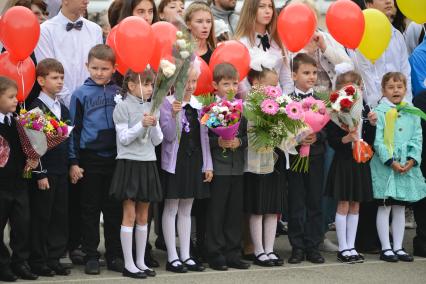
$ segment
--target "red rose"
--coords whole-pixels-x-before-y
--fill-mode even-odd
[[[341,108],[345,110],[345,109],[348,110],[351,108],[353,103],[349,100],[349,99],[345,98],[341,100],[340,103]]]
[[[335,103],[339,96],[338,93],[332,93],[330,96],[330,101],[333,103]]]
[[[354,95],[356,91],[354,87],[353,86],[349,86],[345,88],[345,90],[346,94],[352,96]]]

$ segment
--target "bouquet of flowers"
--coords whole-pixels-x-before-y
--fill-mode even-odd
[[[330,116],[332,121],[342,129],[349,132],[359,129],[362,115],[363,107],[362,97],[358,92],[356,87],[352,85],[348,85],[337,91],[330,94],[328,106]],[[359,163],[366,163],[372,156],[372,149],[366,142],[361,139],[352,143],[353,149],[353,158]]]
[[[326,110],[326,106],[324,102],[313,97],[308,97],[298,102],[299,106],[302,110],[304,123],[310,128],[310,131],[304,134],[310,134],[319,132],[328,122],[330,118]],[[310,145],[301,145],[298,158],[293,162],[292,169],[296,171],[302,171],[307,172],[308,170],[309,163]],[[299,138],[304,138],[307,136]]]
[[[10,148],[8,143],[0,134],[0,168],[5,166],[7,164],[10,152]]]
[[[23,150],[28,160],[38,160],[49,150],[57,146],[68,138],[72,128],[62,121],[58,121],[54,116],[44,113],[38,108],[28,111],[22,109],[17,119],[17,127],[20,140]],[[31,177],[31,168],[29,167],[28,162],[24,170],[24,177],[29,178]]]

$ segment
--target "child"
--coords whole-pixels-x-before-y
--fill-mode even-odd
[[[348,133],[340,128],[335,123],[330,121],[326,128],[328,141],[335,152],[328,176],[326,188],[326,194],[338,201],[337,211],[335,216],[336,230],[339,247],[339,251],[337,255],[338,260],[345,263],[363,262],[363,258],[355,249],[355,241],[359,217],[359,210],[360,202],[366,202],[372,200],[372,194],[371,175],[369,163],[358,163],[353,159],[352,150],[352,142],[358,141],[360,137],[365,141],[371,145],[374,141],[374,134],[375,128],[371,125],[375,125],[376,114],[370,111],[367,115],[369,119],[363,119],[361,127]],[[338,90],[342,88],[346,85],[352,84],[359,89],[362,84],[362,79],[359,74],[353,71],[348,71],[338,76],[336,80],[336,89]],[[360,96],[362,96],[360,90],[358,90]],[[361,130],[361,136],[359,130]]]
[[[41,163],[37,172],[33,177],[30,200],[31,210],[31,248],[30,263],[32,271],[41,276],[70,275],[70,270],[63,267],[59,260],[66,251],[68,236],[68,163],[67,155],[68,149],[68,139],[56,147],[48,151],[41,159]],[[39,108],[45,113],[50,113],[59,121],[69,122],[70,118],[69,111],[58,99],[58,95],[62,89],[64,82],[64,69],[61,63],[55,59],[48,58],[39,62],[36,69],[37,80],[42,90],[39,95],[33,102],[30,108]]]
[[[299,263],[305,259],[305,254],[307,260],[313,263],[323,263],[324,259],[317,248],[323,239],[322,218],[322,185],[323,183],[325,142],[326,136],[324,130],[307,136],[302,142],[303,145],[310,145],[309,168],[309,173],[301,173],[293,171],[289,172],[289,185],[288,197],[289,211],[288,234],[292,249],[292,254],[288,261],[290,263]],[[310,96],[315,96],[313,88],[317,80],[317,68],[316,61],[308,55],[303,53],[298,53],[293,60],[293,80],[295,84],[295,90],[292,96],[295,100],[300,100]]]
[[[382,248],[379,259],[390,262],[405,261],[409,262],[413,261],[413,257],[406,252],[402,247],[405,225],[405,206],[411,202],[418,201],[426,196],[426,185],[420,169],[422,146],[422,130],[419,116],[424,117],[424,113],[417,109],[402,102],[406,93],[406,78],[401,72],[390,72],[383,75],[382,86],[383,97],[380,104],[375,109],[378,116],[375,143],[375,154],[371,162],[371,167],[374,197],[379,205],[376,222],[378,232]],[[392,224],[393,248],[391,248],[389,237],[389,217],[392,210]]]
[[[0,234],[1,238],[0,247],[0,280],[10,282],[16,281],[18,277],[28,280],[34,280],[39,277],[32,273],[27,263],[29,255],[28,245],[30,220],[29,201],[27,183],[22,177],[25,164],[25,157],[21,147],[15,120],[13,114],[16,110],[18,102],[16,98],[17,94],[17,86],[15,82],[5,77],[0,76],[0,184]],[[10,228],[10,247],[12,251],[12,257],[10,257],[8,249],[3,239],[4,229],[9,220]],[[33,168],[37,166],[37,163],[32,162]]]
[[[152,84],[154,77],[153,71],[146,71],[141,74],[129,70],[124,79],[124,85],[121,93],[123,100],[116,105],[113,115],[117,133],[117,164],[111,184],[110,194],[116,199],[123,202],[123,218],[120,235],[125,264],[123,271],[123,276],[135,278],[146,278],[146,276],[155,276],[155,271],[147,267],[144,261],[145,249],[148,233],[148,227],[147,223],[149,202],[157,202],[162,200],[162,192],[156,163],[155,146],[161,143],[163,136],[155,115],[150,115],[151,102],[146,101],[152,96]],[[133,230],[136,219],[136,264],[133,260],[132,250],[133,240]],[[144,132],[148,131],[147,137],[143,138]]]
[[[239,127],[237,136],[232,140],[224,140],[209,130],[210,145],[215,175],[211,184],[211,194],[208,206],[207,215],[206,245],[209,258],[209,264],[212,269],[219,270],[227,270],[227,266],[238,269],[247,269],[250,265],[240,260],[241,240],[241,227],[243,216],[243,181],[244,159],[244,150],[247,146],[247,121],[242,117]],[[238,87],[239,77],[238,72],[233,65],[226,63],[215,65],[213,76],[213,85],[216,90],[217,101],[226,98],[229,93],[236,94]],[[222,152],[226,149],[226,155]]]
[[[115,71],[115,56],[113,50],[105,45],[97,45],[90,50],[87,65],[90,75],[84,84],[72,95],[70,111],[72,123],[76,126],[71,134],[69,156],[71,165],[70,176],[72,183],[76,183],[81,178],[81,198],[82,222],[81,226],[82,236],[82,249],[86,255],[85,259],[86,265],[85,270],[86,274],[99,274],[99,254],[97,250],[99,242],[99,227],[100,215],[102,211],[104,218],[104,231],[106,250],[107,269],[122,272],[123,266],[122,255],[119,235],[122,211],[120,202],[111,199],[108,194],[115,165],[116,147],[116,134],[112,116],[115,105],[114,98],[119,89],[111,80],[112,75]]]
[[[277,214],[282,214],[283,204],[283,196],[286,182],[285,171],[285,158],[283,154],[279,149],[275,149],[275,154],[271,153],[267,158],[274,164],[274,154],[279,156],[272,173],[262,174],[250,171],[247,167],[248,159],[245,161],[247,172],[245,173],[244,180],[245,191],[244,196],[244,209],[245,213],[249,214],[249,221],[250,233],[254,248],[254,264],[267,267],[274,266],[282,266],[284,262],[282,258],[273,250],[274,246],[277,223]],[[251,70],[248,76],[248,80],[252,85],[275,86],[278,84],[278,75],[274,68],[262,68],[262,71],[257,71]]]
[[[213,176],[213,169],[207,128],[199,124],[200,104],[192,95],[196,87],[197,80],[200,73],[199,66],[195,65],[190,68],[188,80],[186,84],[183,102],[176,101],[173,96],[167,97],[161,107],[160,124],[164,135],[161,156],[164,173],[164,185],[165,203],[162,219],[163,234],[167,248],[168,258],[166,270],[179,273],[183,273],[189,271],[203,271],[205,266],[190,257],[191,210],[194,199],[204,199],[210,196],[209,183]],[[175,225],[176,221],[177,214],[177,226],[180,243],[180,260],[177,254],[175,241],[176,233]],[[176,131],[176,123],[181,123],[181,133],[179,141]],[[198,60],[194,61],[199,64]]]

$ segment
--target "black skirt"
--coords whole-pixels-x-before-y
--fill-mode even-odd
[[[130,199],[131,200],[145,202],[157,202],[162,201],[163,197],[160,181],[158,169],[155,161],[139,161],[120,159],[117,162],[110,189],[110,195],[114,198],[121,201]]]
[[[287,187],[287,181],[285,165],[285,155],[279,150],[274,150],[278,155],[278,159],[274,167],[274,172],[267,174],[256,174],[248,172],[244,173],[244,209],[245,213],[258,215],[269,214],[281,214],[283,209],[284,201],[284,193]]]
[[[330,168],[327,180],[326,195],[332,197],[336,200],[341,201],[365,202],[373,200],[371,173],[369,163],[358,163],[351,157],[340,157],[335,154]]]

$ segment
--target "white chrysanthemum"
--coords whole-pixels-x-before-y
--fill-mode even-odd
[[[181,31],[177,31],[176,33],[176,37],[178,38],[182,38],[183,37],[183,33]]]
[[[186,47],[186,41],[183,39],[178,39],[176,42],[176,43],[180,49],[185,49]]]
[[[190,55],[191,54],[187,51],[181,51],[180,54],[180,56],[184,59],[188,58]]]
[[[174,64],[167,60],[164,59],[160,61],[160,68],[161,68],[164,75],[168,78],[170,78],[174,74],[176,70],[176,66]]]
[[[123,100],[122,95],[118,94],[114,96],[114,102],[117,104]]]

